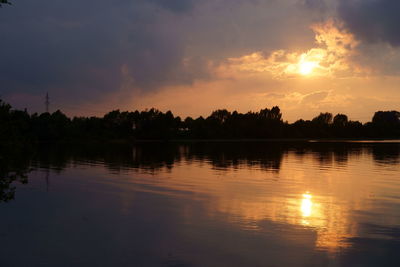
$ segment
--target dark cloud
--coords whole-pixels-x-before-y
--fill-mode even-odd
[[[165,83],[172,79],[173,71],[182,68],[183,46],[180,33],[174,26],[174,21],[164,21],[164,11],[145,1],[123,1],[88,0],[75,5],[67,1],[57,0],[36,2],[21,0],[11,8],[2,10],[0,21],[1,46],[0,53],[0,93],[4,95],[17,92],[33,93],[50,91],[54,94],[69,92],[65,96],[89,98],[96,94],[118,90],[121,79],[121,68],[124,66],[128,68],[138,86],[148,88],[154,87],[159,83]],[[169,10],[182,12],[190,6],[180,1],[160,1],[153,1]]]
[[[326,11],[327,7],[327,5],[325,1],[323,0],[300,0],[300,2],[299,3],[307,8],[319,11]]]
[[[339,15],[351,32],[352,32],[360,39],[367,42],[386,42],[394,46],[400,46],[400,18],[399,14],[400,8],[400,1],[396,0],[339,0],[338,11]]]
[[[94,102],[119,90],[123,85],[123,81],[129,80],[129,84],[146,92],[173,85],[191,84],[198,79],[210,78],[210,61],[214,64],[228,57],[235,57],[260,50],[268,52],[294,44],[300,49],[313,42],[313,35],[309,28],[309,23],[312,19],[306,8],[319,6],[320,0],[305,0],[306,9],[300,9],[290,0],[271,1],[249,0],[114,0],[89,0],[81,1],[47,0],[38,1],[18,0],[12,6],[0,9],[0,96],[5,97],[21,94],[27,96],[42,96],[48,91],[54,99],[57,98],[64,103],[78,105],[82,102]]]
[[[154,3],[160,6],[160,7],[168,9],[174,12],[185,12],[190,10],[194,7],[195,1],[196,0],[143,0],[146,1],[152,2]]]

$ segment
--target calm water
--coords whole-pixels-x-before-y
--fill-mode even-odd
[[[29,152],[7,154],[0,157],[2,181],[0,185],[1,194],[0,213],[0,266],[400,266],[400,143],[333,143],[286,143],[156,144],[142,144],[137,146],[51,147]]]

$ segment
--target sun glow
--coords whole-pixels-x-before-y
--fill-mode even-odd
[[[313,70],[318,66],[318,63],[316,62],[308,61],[304,61],[299,63],[299,73],[303,75],[308,75],[312,74]]]
[[[227,58],[225,62],[217,67],[216,73],[219,77],[226,78],[228,77],[237,79],[240,75],[249,75],[253,77],[257,73],[270,74],[273,79],[298,78],[300,76],[322,77],[349,76],[364,70],[359,65],[352,61],[352,57],[355,53],[355,49],[359,43],[352,34],[342,29],[342,25],[331,20],[327,22],[313,25],[312,29],[315,33],[315,45],[305,51],[289,51],[281,49],[273,51],[268,55],[262,51],[258,51],[238,57]]]

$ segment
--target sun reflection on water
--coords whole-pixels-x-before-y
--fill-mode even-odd
[[[313,228],[317,234],[316,247],[333,253],[343,248],[348,247],[348,243],[344,242],[347,238],[355,235],[356,229],[354,229],[352,224],[345,215],[345,208],[337,203],[332,199],[325,198],[319,200],[324,202],[318,204],[309,191],[301,195],[300,202],[301,224],[306,227]]]
[[[303,198],[301,204],[301,212],[303,217],[309,217],[311,214],[312,210],[312,206],[313,204],[311,200],[312,199],[312,195],[307,192],[308,193],[303,194]]]
[[[303,197],[301,201],[300,211],[303,218],[302,223],[304,225],[308,225],[311,223],[306,219],[311,216],[313,203],[311,199],[312,199],[312,195],[308,192],[302,195]]]
[[[353,179],[343,179],[343,173],[326,171],[321,180],[314,180],[315,173],[300,172],[293,166],[282,168],[279,173],[280,180],[265,179],[266,174],[264,170],[245,168],[224,171],[223,179],[216,179],[215,170],[200,165],[192,164],[186,168],[175,168],[169,176],[174,178],[163,180],[157,180],[157,183],[163,183],[165,187],[173,188],[175,194],[177,190],[194,190],[196,196],[208,196],[207,209],[209,217],[223,220],[238,226],[243,230],[267,233],[272,230],[265,227],[267,221],[275,223],[283,233],[282,237],[291,238],[290,233],[295,229],[313,237],[313,242],[316,249],[328,252],[333,255],[351,246],[348,239],[359,235],[359,227],[356,220],[351,215],[351,211],[368,209],[366,192],[369,192],[367,183],[360,183],[356,176],[351,176]],[[296,242],[308,242],[307,238],[296,236]],[[314,159],[306,157],[302,159],[308,162],[311,167]],[[191,215],[185,216],[187,221],[197,216]],[[349,178],[353,173],[348,173]]]

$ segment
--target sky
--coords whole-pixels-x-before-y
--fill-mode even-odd
[[[254,111],[278,105],[282,111],[284,120],[291,122],[301,118],[310,119],[322,112],[345,113],[353,120],[370,121],[376,110],[400,110],[400,15],[400,1],[392,0],[125,0],[102,0],[68,1],[62,0],[13,0],[11,6],[3,5],[0,10],[0,98],[10,103],[16,108],[26,108],[30,112],[44,112],[46,92],[50,95],[50,111],[61,110],[71,116],[101,116],[112,110],[142,110],[153,107],[165,111],[169,110],[182,117],[208,116],[213,110],[224,108],[241,112]]]

